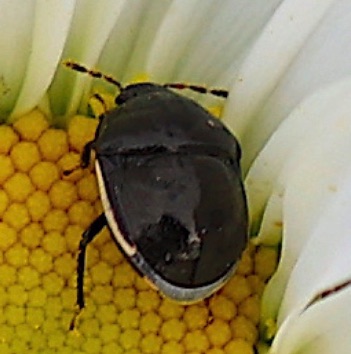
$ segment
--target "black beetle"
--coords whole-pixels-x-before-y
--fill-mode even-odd
[[[86,144],[81,159],[81,167],[87,167],[90,161],[91,151],[95,151],[95,165],[104,211],[83,234],[79,247],[78,266],[77,303],[80,309],[84,308],[83,282],[86,247],[105,225],[111,229],[114,241],[137,271],[167,297],[185,303],[201,300],[219,289],[232,274],[248,240],[246,199],[241,177],[239,143],[222,123],[194,101],[172,92],[169,88],[188,88],[200,92],[208,92],[204,87],[180,84],[159,85],[152,83],[131,84],[125,87],[110,77],[72,62],[67,62],[66,66],[78,71],[103,78],[119,87],[120,93],[115,100],[118,107],[101,115],[94,140]],[[226,98],[226,91],[210,89],[209,93]]]

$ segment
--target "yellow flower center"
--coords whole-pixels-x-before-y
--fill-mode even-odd
[[[74,332],[68,330],[75,309],[76,297],[76,260],[79,241],[82,233],[102,210],[93,169],[77,170],[67,177],[63,177],[63,171],[77,166],[83,146],[94,137],[97,121],[80,115],[72,118],[67,131],[50,128],[47,119],[40,111],[36,110],[14,122],[14,126],[0,126],[0,218],[0,302],[2,311],[0,325],[0,353],[54,353],[161,353],[165,354],[198,353],[218,354],[223,353],[253,354],[258,337],[260,298],[265,283],[275,269],[277,262],[277,250],[250,245],[243,255],[237,271],[224,288],[210,298],[194,305],[183,306],[165,299],[147,285],[128,263],[112,241],[107,230],[103,231],[88,249],[88,258],[84,282],[86,307],[80,316]]]

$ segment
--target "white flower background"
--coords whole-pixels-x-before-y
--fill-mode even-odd
[[[282,255],[278,270],[266,289],[262,309],[262,323],[271,318],[277,319],[278,331],[271,348],[271,353],[288,354],[351,353],[351,340],[349,334],[351,326],[351,216],[351,2],[347,0],[132,0],[0,0],[0,116],[12,120],[38,105],[51,116],[66,116],[85,108],[92,80],[68,70],[61,65],[63,59],[73,59],[90,67],[99,68],[126,83],[142,72],[157,82],[183,81],[230,89],[230,95],[224,106],[223,119],[240,141],[243,152],[242,166],[247,190],[253,235],[257,235],[257,242],[275,245],[282,239]],[[192,96],[203,102],[211,102],[211,97]]]

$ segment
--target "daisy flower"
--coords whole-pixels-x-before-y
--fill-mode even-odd
[[[0,49],[0,116],[3,123],[0,128],[0,353],[164,353],[254,354],[255,350],[280,354],[349,353],[351,348],[347,330],[351,326],[349,239],[350,184],[351,104],[349,99],[351,64],[351,6],[347,1],[257,0],[171,0],[161,1],[93,0],[29,1],[0,1]],[[182,92],[218,115],[238,139],[242,149],[242,166],[249,207],[251,241],[243,255],[235,275],[215,295],[194,305],[183,306],[163,298],[139,277],[113,243],[107,229],[89,246],[84,282],[86,307],[79,316],[75,330],[69,331],[76,304],[76,257],[81,234],[102,210],[94,169],[76,170],[67,177],[62,172],[77,166],[83,146],[93,138],[97,124],[89,104],[93,93],[99,92],[108,98],[117,94],[115,86],[68,69],[61,63],[72,60],[111,75],[123,83],[139,81],[192,83],[229,90],[229,98],[225,100],[189,92]]]

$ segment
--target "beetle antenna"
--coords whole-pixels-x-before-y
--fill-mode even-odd
[[[203,86],[190,84],[180,83],[167,83],[162,85],[167,88],[172,88],[181,90],[184,89],[188,89],[198,93],[205,94],[211,94],[215,96],[223,98],[227,98],[229,93],[229,91],[221,89],[209,89]]]
[[[92,69],[90,69],[76,62],[69,60],[63,62],[64,65],[69,68],[75,71],[81,72],[82,73],[87,74],[95,78],[103,79],[103,80],[116,86],[122,91],[123,87],[121,83],[113,78],[112,76],[105,74],[100,71]]]

